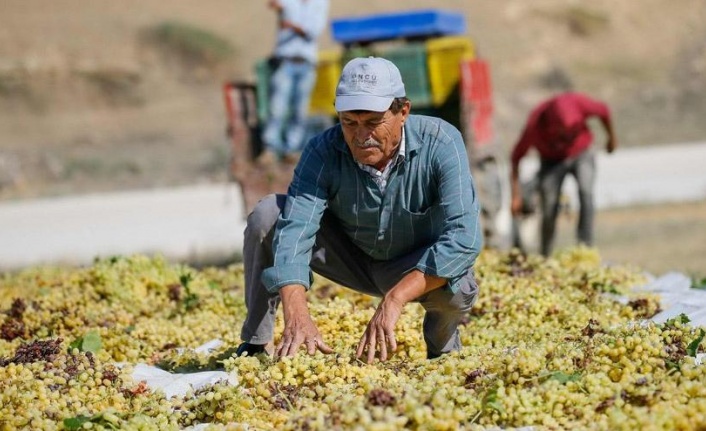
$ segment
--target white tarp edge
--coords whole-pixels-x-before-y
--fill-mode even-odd
[[[190,373],[171,373],[154,366],[143,364],[138,364],[134,366],[132,376],[135,381],[144,381],[151,390],[156,391],[163,391],[167,399],[173,396],[183,396],[190,390],[197,390],[207,386],[210,386],[218,382],[226,382],[231,385],[238,385],[238,377],[236,373],[229,373],[222,371],[209,371]]]

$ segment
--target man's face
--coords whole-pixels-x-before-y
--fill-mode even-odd
[[[379,170],[384,168],[396,152],[401,140],[403,122],[408,117],[411,104],[407,102],[401,110],[395,114],[390,110],[383,112],[361,111],[348,111],[338,113],[345,140],[355,160],[363,164],[373,166]]]

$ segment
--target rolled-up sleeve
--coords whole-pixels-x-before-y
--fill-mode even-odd
[[[289,187],[285,207],[277,222],[273,244],[274,256],[274,266],[263,270],[262,281],[269,292],[277,292],[281,287],[292,284],[300,284],[306,288],[310,288],[313,277],[310,267],[310,261],[316,235],[319,229],[321,218],[327,205],[327,193],[324,181],[324,173],[327,166],[322,155],[313,145],[308,145],[302,155],[301,162],[296,168],[292,182]]]
[[[308,15],[305,19],[298,23],[306,35],[307,38],[311,40],[318,38],[325,28],[328,20],[328,14],[329,4],[328,0],[318,0],[313,3],[311,8],[308,9]]]
[[[443,227],[441,235],[427,250],[418,261],[417,268],[424,273],[448,279],[451,290],[455,292],[458,288],[458,282],[473,265],[483,246],[483,239],[479,222],[480,206],[472,176],[464,143],[461,134],[454,128],[448,126],[441,129],[440,134],[447,135],[439,137],[445,144],[437,146],[431,156],[432,174],[438,183],[440,204],[443,212]]]

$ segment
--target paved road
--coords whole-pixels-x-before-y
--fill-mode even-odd
[[[0,203],[0,270],[46,263],[87,264],[97,256],[106,257],[118,254],[159,253],[170,259],[200,262],[240,255],[244,222],[241,191],[235,184],[212,184],[181,188]],[[599,209],[633,204],[706,200],[706,142],[635,149],[622,149],[611,155],[600,153],[598,160],[599,173],[596,188],[596,202]],[[528,160],[526,172],[531,172],[533,162]]]
[[[9,269],[43,263],[85,264],[91,262],[95,256],[107,257],[118,254],[147,253],[162,253],[166,258],[195,262],[234,256],[241,252],[244,223],[241,192],[235,184],[216,184],[171,189],[94,195],[4,203],[0,205],[0,269]]]
[[[638,204],[692,201],[706,199],[706,142],[677,144],[642,148],[619,148],[614,154],[608,154],[600,148],[597,153],[597,177],[595,189],[595,205],[600,209],[628,206]],[[535,172],[538,165],[536,158],[524,161],[521,168],[525,174]],[[572,177],[564,183],[567,190],[576,190]],[[575,193],[567,193],[571,199],[575,199]]]

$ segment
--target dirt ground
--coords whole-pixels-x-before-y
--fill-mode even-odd
[[[680,271],[697,280],[706,278],[706,200],[679,204],[639,206],[599,211],[596,217],[595,245],[606,262],[633,265],[644,269],[657,276],[669,271]],[[559,219],[558,247],[574,245],[577,216],[575,212],[570,212]]]
[[[222,86],[228,80],[254,80],[254,63],[268,55],[273,41],[275,20],[265,1],[219,0],[166,2],[161,0],[91,0],[25,0],[4,2],[0,11],[0,199],[4,200],[171,186],[226,180],[229,154]],[[701,0],[619,2],[602,0],[586,3],[546,0],[527,2],[520,0],[408,0],[405,9],[438,8],[462,12],[478,55],[488,60],[492,69],[496,142],[507,153],[532,106],[551,94],[568,89],[586,92],[607,101],[613,110],[620,145],[631,146],[703,140],[706,135],[706,84],[706,3]],[[598,239],[608,258],[622,260],[620,253],[639,262],[664,250],[664,256],[649,265],[680,265],[690,271],[706,271],[702,257],[686,264],[688,257],[704,252],[690,225],[703,228],[704,208],[689,206],[624,210],[600,214]],[[215,65],[173,56],[145,40],[144,33],[166,23],[186,24],[226,40],[233,48],[231,56]],[[365,0],[349,2],[331,0],[330,18],[400,10],[399,3]],[[322,50],[339,50],[328,30],[322,39]],[[679,257],[687,242],[694,248]],[[684,234],[684,243],[675,240]]]
[[[221,0],[166,2],[158,0],[91,1],[73,0],[27,0],[3,3],[0,20],[0,199],[17,199],[88,192],[177,185],[223,179],[228,153],[222,83],[232,80],[254,80],[254,62],[267,56],[272,46],[275,20],[265,1]],[[706,134],[706,59],[706,4],[702,0],[619,2],[599,0],[586,4],[556,0],[543,0],[530,3],[519,0],[411,0],[404,3],[407,9],[438,8],[460,12],[467,17],[467,34],[474,42],[477,54],[490,62],[494,92],[495,134],[498,146],[508,153],[530,108],[546,96],[567,89],[583,91],[608,101],[613,111],[620,144],[626,146],[701,140]],[[233,48],[231,55],[214,68],[192,59],[171,56],[160,47],[146,42],[144,33],[164,23],[184,23],[226,40]],[[371,13],[399,11],[400,6],[389,2],[331,0],[331,19]],[[322,37],[322,50],[340,50],[328,29]]]

